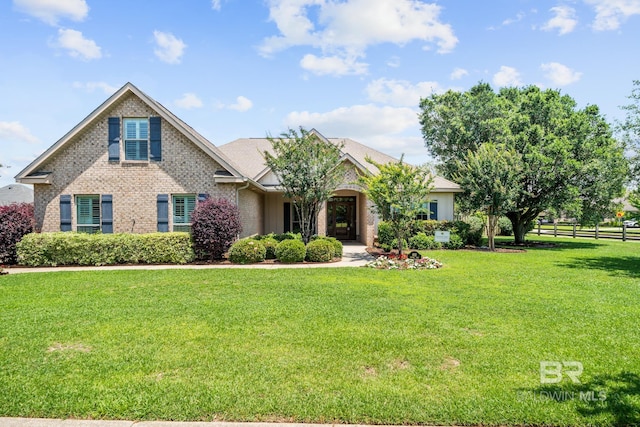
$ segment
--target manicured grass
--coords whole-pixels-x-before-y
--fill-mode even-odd
[[[461,251],[426,252],[446,264],[443,269],[426,271],[378,271],[369,269],[209,270],[124,271],[12,275],[0,277],[0,416],[191,420],[252,420],[407,424],[558,425],[619,425],[640,423],[640,243],[540,238],[561,243],[554,249],[531,249],[524,253],[496,253]],[[578,361],[585,367],[578,385],[566,378],[559,384],[540,384],[540,361]]]

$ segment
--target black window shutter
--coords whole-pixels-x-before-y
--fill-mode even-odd
[[[60,195],[60,230],[64,232],[72,230],[71,202],[71,195]]]
[[[105,195],[107,194],[101,196],[101,212],[102,216],[101,229],[102,233],[108,234],[109,233],[113,233],[113,214],[112,199],[112,195]]]
[[[291,203],[287,202],[285,203],[284,204],[284,232],[290,232],[291,230]]]
[[[150,161],[162,161],[161,136],[161,118],[157,116],[149,118],[150,132]]]
[[[168,198],[168,194],[159,194],[157,197],[157,228],[158,232],[169,232],[169,219]]]
[[[437,220],[438,218],[438,203],[436,202],[431,202],[430,205],[430,214],[429,218],[432,220]]]
[[[108,120],[108,149],[109,161],[119,161],[120,155],[120,117],[110,117]]]
[[[197,200],[199,202],[203,202],[208,199],[210,198],[210,196],[209,194],[201,193],[199,195],[198,193]]]

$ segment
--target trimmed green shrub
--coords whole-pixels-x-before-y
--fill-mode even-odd
[[[511,221],[506,217],[500,217],[498,220],[498,225],[499,231],[498,235],[503,236],[509,236],[513,235],[513,227]]]
[[[331,243],[333,247],[333,258],[342,258],[343,248],[343,246],[341,242],[334,237],[324,236],[317,236],[317,235],[312,237],[312,241],[319,240],[324,240]]]
[[[242,239],[235,242],[231,247],[228,254],[229,259],[232,263],[243,264],[247,264],[265,261],[266,251],[265,245],[260,241],[253,239]]]
[[[444,247],[448,249],[453,249],[455,250],[464,248],[465,244],[463,240],[459,235],[455,233],[451,233],[450,236],[450,240],[448,243],[444,244]]]
[[[322,239],[318,239],[309,242],[306,246],[306,259],[311,262],[330,262],[333,258],[334,247],[329,241]]]
[[[304,243],[300,240],[287,239],[282,241],[277,245],[276,250],[276,255],[277,259],[284,263],[293,263],[300,262],[304,261],[306,253],[306,249]]]
[[[256,239],[254,240],[258,240],[265,246],[266,252],[265,259],[276,259],[275,249],[276,249],[278,242],[277,240],[272,237],[264,237],[261,239]]]
[[[195,257],[192,247],[189,233],[178,232],[170,233],[128,234],[93,234],[69,232],[57,232],[53,233],[34,233],[26,235],[16,246],[19,264],[30,266],[91,265],[138,264],[183,264],[194,261]]]
[[[482,242],[482,238],[485,224],[483,220],[475,216],[471,216],[465,221],[469,226],[468,235],[467,233],[466,243],[470,245],[477,246],[481,246]]]
[[[439,249],[442,247],[441,243],[435,241],[434,235],[428,235],[424,232],[420,232],[409,240],[409,248],[418,250],[435,249]]]
[[[378,225],[378,243],[380,247],[387,251],[390,250],[386,248],[391,247],[393,240],[396,238],[394,233],[390,224],[384,221],[380,221]]]

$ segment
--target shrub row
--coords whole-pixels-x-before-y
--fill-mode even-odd
[[[89,265],[137,264],[141,263],[152,264],[183,264],[193,261],[195,257],[189,233],[176,232],[170,233],[130,234],[93,234],[69,232],[56,232],[52,233],[34,233],[24,236],[16,246],[19,264],[30,266]]]
[[[484,222],[479,218],[475,217],[471,217],[465,221],[446,221],[424,220],[417,220],[412,223],[406,240],[403,245],[404,248],[419,249],[437,249],[441,248],[454,249],[459,249],[467,245],[480,246],[482,242],[482,237],[484,229]],[[397,247],[397,239],[389,223],[383,221],[378,224],[378,243],[382,249],[388,251]],[[444,245],[435,241],[434,235],[436,230],[450,231],[451,235],[450,242]]]
[[[261,262],[267,259],[277,259],[284,263],[294,263],[306,260],[312,262],[327,262],[342,256],[342,244],[337,239],[328,237],[316,237],[305,246],[301,239],[296,238],[294,234],[286,233],[282,235],[268,235],[242,239],[234,243],[229,250],[229,260],[234,263],[245,264]],[[291,236],[279,240],[274,236]]]

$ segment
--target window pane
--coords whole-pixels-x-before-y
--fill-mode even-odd
[[[196,204],[196,195],[175,195],[173,198],[173,231],[190,231],[191,216]]]
[[[94,196],[76,196],[77,214],[77,231],[82,232],[94,233],[100,230],[100,197],[96,195]]]

